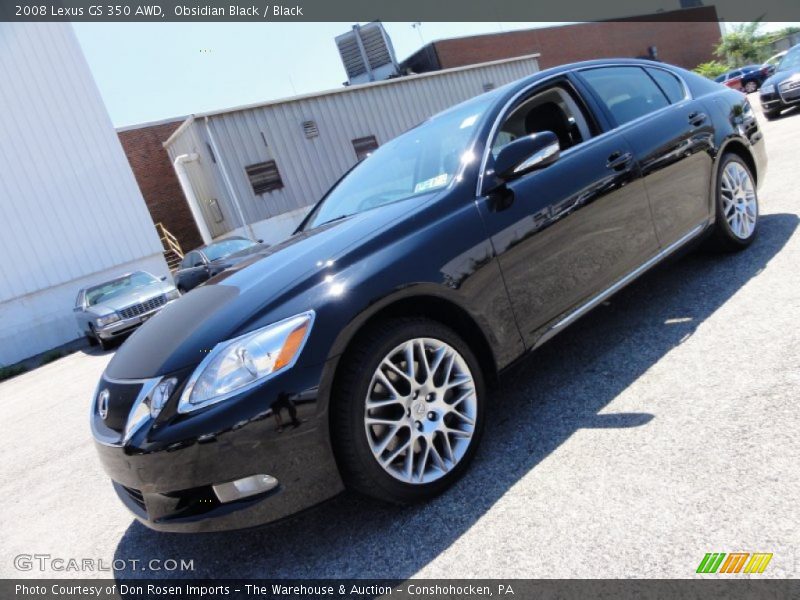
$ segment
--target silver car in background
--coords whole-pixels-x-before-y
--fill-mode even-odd
[[[180,294],[173,284],[166,282],[166,276],[160,279],[145,271],[135,271],[109,281],[79,290],[74,310],[79,329],[88,339],[91,345],[99,345],[104,349],[108,349],[114,339],[130,332],[140,325],[170,302],[178,298]]]

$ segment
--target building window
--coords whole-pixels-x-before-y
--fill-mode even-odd
[[[302,127],[306,138],[310,138],[317,137],[319,134],[318,128],[316,122],[312,120],[302,122]]]
[[[244,167],[252,187],[254,193],[258,195],[275,190],[280,189],[284,187],[282,180],[275,161],[272,160]]]
[[[356,154],[357,160],[362,160],[379,147],[376,139],[373,135],[351,140]]]

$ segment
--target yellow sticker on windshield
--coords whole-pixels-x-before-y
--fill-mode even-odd
[[[414,193],[417,193],[443,186],[447,184],[448,178],[448,174],[443,173],[434,177],[416,184],[414,189]]]

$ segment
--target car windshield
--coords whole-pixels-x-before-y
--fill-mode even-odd
[[[110,299],[123,296],[134,289],[151,285],[159,281],[154,276],[145,272],[138,271],[128,275],[109,281],[100,285],[89,288],[86,292],[86,301],[89,306],[100,304]]]
[[[482,116],[493,100],[495,94],[486,94],[440,114],[383,145],[359,164],[334,187],[308,218],[304,229],[310,229],[332,221],[384,205],[442,189],[448,186],[468,155],[469,149]]]
[[[235,238],[221,241],[207,246],[203,251],[210,262],[254,246],[256,243],[251,240],[245,239]]]
[[[800,68],[800,50],[794,50],[794,51],[787,53],[783,58],[778,65],[776,69],[778,71],[782,71],[787,70],[796,69]]]

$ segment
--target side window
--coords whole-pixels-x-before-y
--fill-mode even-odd
[[[75,308],[81,308],[83,307],[84,297],[84,292],[82,289],[78,294],[75,303]]]
[[[525,99],[505,118],[492,143],[492,154],[495,159],[503,147],[521,137],[542,131],[552,131],[557,137],[562,152],[589,139],[592,135],[589,121],[571,93],[563,86],[557,85],[547,89],[535,91],[532,96]]]
[[[202,257],[199,252],[193,251],[185,256],[181,263],[181,268],[190,268],[200,266],[204,264]]]
[[[651,75],[661,89],[667,97],[671,103],[677,103],[685,98],[685,92],[683,84],[677,76],[665,70],[656,68],[646,68],[647,72]]]
[[[669,105],[667,98],[651,77],[650,78],[641,67],[603,67],[585,70],[580,72],[587,83],[596,93],[608,109],[619,126],[656,111]]]

